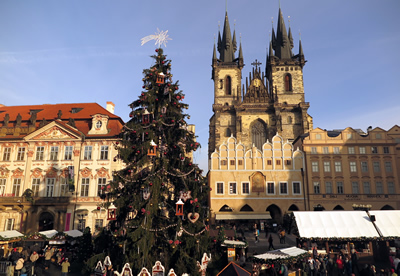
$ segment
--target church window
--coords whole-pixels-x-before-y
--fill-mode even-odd
[[[285,91],[292,91],[292,78],[290,74],[286,74],[285,77],[284,82],[285,80]]]
[[[225,95],[231,95],[231,78],[230,76],[226,76],[225,81]]]
[[[226,128],[225,137],[230,137],[231,136],[231,132],[230,128]]]
[[[257,120],[252,126],[251,128],[252,142],[257,148],[261,150],[262,149],[262,145],[265,143],[266,139],[266,132],[264,124],[261,121]]]

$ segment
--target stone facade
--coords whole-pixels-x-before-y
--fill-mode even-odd
[[[111,179],[113,171],[121,169],[123,165],[117,158],[114,162],[114,157],[118,154],[113,145],[117,141],[123,122],[120,118],[97,104],[91,103],[73,104],[40,105],[30,106],[0,106],[0,230],[16,230],[26,233],[54,229],[61,231],[76,229],[83,229],[88,225],[94,233],[96,226],[103,226],[107,223],[106,212],[98,195]],[[31,191],[33,195],[32,200],[23,194],[27,191]],[[109,110],[113,111],[114,104],[108,103]]]

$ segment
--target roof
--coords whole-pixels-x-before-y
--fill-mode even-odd
[[[307,253],[307,251],[300,248],[294,247],[290,247],[288,248],[284,248],[271,251],[270,251],[266,253],[253,256],[254,258],[263,260],[270,259],[284,259],[298,256]]]
[[[226,267],[217,274],[217,276],[236,276],[234,275],[241,276],[248,276],[252,274],[233,262],[230,262]]]
[[[11,230],[7,231],[0,231],[0,240],[7,239],[22,237],[24,236],[23,234],[15,230]]]
[[[369,211],[370,215],[374,215],[375,217],[375,224],[382,235],[384,237],[400,237],[400,210],[376,210],[372,211],[373,210]]]
[[[299,233],[300,238],[358,238],[362,237],[367,238],[374,238],[379,237],[379,235],[370,219],[365,211],[295,211],[294,214]]]
[[[44,120],[49,123],[49,122],[56,121],[65,126],[79,131],[88,137],[112,137],[119,134],[124,123],[119,116],[115,115],[96,103],[72,103],[70,104],[49,104],[37,105],[15,106],[0,106],[0,119],[1,127],[4,127],[6,114],[8,114],[9,118],[8,127],[14,127],[17,121],[18,114],[20,117],[21,122],[20,127],[26,129],[30,126],[33,127],[31,120],[34,113],[36,123],[34,124],[36,131],[40,126],[41,122]],[[91,128],[92,119],[95,114],[101,114],[107,116],[109,119],[107,127],[109,130],[108,134],[98,135],[89,135],[88,133]],[[21,131],[20,136],[15,137],[12,133],[2,137],[2,139],[8,138],[10,139],[21,138],[33,131]],[[70,119],[74,119],[75,127],[68,125]]]
[[[58,231],[53,229],[53,230],[42,231],[38,233],[45,236],[48,238],[51,238],[57,234],[58,232]]]
[[[73,230],[65,231],[64,233],[69,236],[71,237],[75,237],[73,238],[83,236],[83,233],[80,231],[75,229]]]

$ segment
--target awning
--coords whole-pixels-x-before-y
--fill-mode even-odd
[[[58,231],[53,229],[53,230],[42,231],[38,233],[45,236],[48,238],[51,238],[57,234],[58,232]]]
[[[216,215],[216,220],[261,220],[259,219],[263,220],[272,219],[272,218],[269,213],[261,213],[263,214],[257,213],[242,213],[238,214],[232,213],[219,213],[217,214]]]
[[[81,231],[74,229],[75,230],[65,231],[64,233],[69,236],[71,237],[75,237],[73,238],[83,236],[83,233]]]
[[[291,248],[286,248],[274,250],[263,254],[253,256],[254,258],[263,260],[272,259],[283,259],[287,258],[294,257],[307,253],[307,251],[296,247],[289,247]]]
[[[365,211],[294,211],[294,215],[299,232],[300,238],[361,238],[361,237],[368,238],[372,238],[379,237],[379,235],[370,219]]]
[[[378,210],[374,211],[369,211],[370,215],[374,215],[375,217],[375,224],[381,233],[383,238],[384,237],[400,237],[400,211],[398,210]]]
[[[0,240],[5,239],[9,239],[21,237],[25,236],[21,233],[15,230],[11,230],[7,231],[0,231]]]

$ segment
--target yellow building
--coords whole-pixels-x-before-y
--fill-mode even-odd
[[[211,188],[210,199],[211,218],[218,220],[263,220],[272,218],[280,222],[284,213],[295,210],[305,210],[306,201],[303,182],[304,155],[300,150],[294,149],[291,143],[283,140],[281,136],[275,135],[271,141],[267,141],[259,151],[256,147],[248,148],[233,137],[228,138],[218,149],[211,154],[210,167],[208,179]]]
[[[400,209],[400,184],[399,180],[400,164],[400,127],[396,125],[387,131],[380,128],[369,129],[367,133],[349,127],[343,130],[326,131],[319,128],[314,129],[307,134],[300,136],[293,144],[304,152],[306,157],[307,195],[307,210],[353,210],[353,204],[362,205],[370,205],[371,209],[379,210],[392,209]]]
[[[94,233],[96,226],[104,226],[106,222],[106,210],[99,207],[102,202],[98,195],[112,178],[112,172],[121,168],[123,164],[114,158],[117,154],[113,144],[117,139],[124,122],[114,114],[114,106],[113,102],[108,102],[106,109],[95,103],[40,105],[14,106],[0,106],[0,230],[16,230],[26,233],[54,229],[61,231],[65,231],[73,229],[83,229],[89,225]]]

